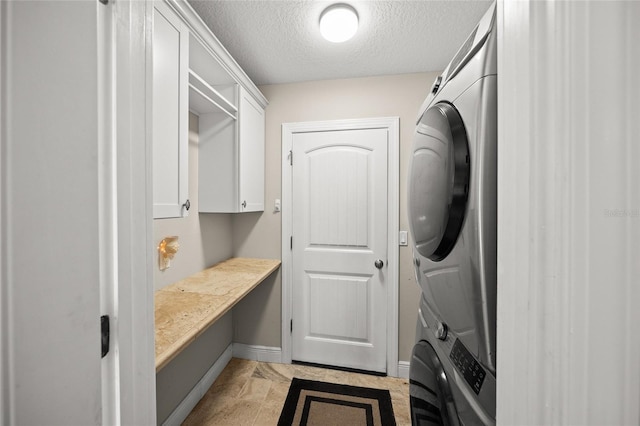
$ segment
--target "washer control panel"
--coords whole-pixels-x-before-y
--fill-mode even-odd
[[[456,339],[449,356],[456,368],[461,372],[463,377],[476,394],[479,394],[486,375],[484,368],[479,364],[459,339]]]

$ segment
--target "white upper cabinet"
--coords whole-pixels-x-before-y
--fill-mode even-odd
[[[182,0],[156,1],[154,32],[154,145],[154,218],[186,216],[187,194],[188,111],[199,116],[198,165],[198,199],[199,213],[238,213],[264,210],[264,177],[265,109],[267,102],[265,98],[206,26],[187,2]]]
[[[153,218],[172,218],[186,216],[189,207],[188,194],[188,105],[189,99],[188,68],[189,32],[183,21],[163,1],[155,1],[154,6],[153,45],[152,51],[153,59]]]
[[[243,87],[235,85],[224,89],[228,94],[228,98],[238,105],[237,120],[224,112],[200,114],[199,165],[199,211],[211,213],[220,212],[230,213],[264,211],[264,145],[265,131],[264,110]]]
[[[265,112],[245,89],[240,89],[240,105],[239,140],[238,144],[239,154],[238,174],[239,178],[239,201],[243,212],[264,211],[265,137]]]

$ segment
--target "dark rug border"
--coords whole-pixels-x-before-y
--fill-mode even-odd
[[[382,424],[384,426],[395,426],[396,424],[390,394],[388,390],[330,383],[318,381],[293,378],[278,422],[278,426],[291,426],[295,415],[295,410],[300,394],[303,389],[365,398],[376,399],[379,405]]]

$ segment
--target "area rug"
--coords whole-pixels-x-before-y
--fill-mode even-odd
[[[389,390],[374,389],[293,378],[285,403],[278,422],[278,426],[332,426],[343,425],[356,426],[360,425],[375,426],[396,426]]]

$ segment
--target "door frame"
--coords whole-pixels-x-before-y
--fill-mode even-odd
[[[151,54],[152,3],[146,2],[124,1],[98,4],[101,33],[97,55],[101,58],[101,73],[98,79],[99,103],[98,132],[96,142],[100,144],[98,177],[99,185],[100,275],[101,295],[101,312],[96,312],[96,358],[99,339],[99,314],[108,314],[111,318],[111,349],[102,362],[102,424],[156,424],[153,276],[151,168],[151,104],[148,100],[152,82],[147,78]],[[10,213],[11,193],[29,193],[28,183],[7,180],[11,146],[17,142],[8,137],[7,118],[11,118],[12,96],[5,96],[11,81],[7,71],[12,58],[7,53],[7,39],[11,37],[11,3],[1,2],[0,7],[0,91],[3,95],[0,110],[2,121],[0,128],[0,234],[4,236],[13,228]],[[14,386],[16,372],[12,369],[10,344],[22,324],[11,319],[12,310],[25,308],[11,299],[11,253],[5,238],[0,243],[0,376],[0,424],[10,424],[18,413],[15,404]],[[54,250],[42,250],[37,256],[59,256]],[[60,205],[73,206],[73,201],[60,198]],[[30,167],[28,159],[22,164],[11,163],[12,167]],[[45,66],[37,73],[50,77]],[[46,285],[58,284],[53,276]]]
[[[398,324],[399,298],[398,294],[399,268],[399,145],[399,117],[380,117],[374,118],[350,119],[289,123],[282,123],[282,283],[282,362],[291,364],[292,360],[292,339],[290,324],[292,317],[292,278],[293,274],[292,253],[288,242],[292,235],[292,208],[293,194],[290,155],[293,145],[293,135],[300,133],[327,131],[378,129],[386,129],[388,133],[388,165],[387,182],[388,186],[387,203],[387,231],[388,236],[387,251],[388,278],[387,295],[387,323],[386,356],[387,375],[398,377],[398,341],[399,335]]]

